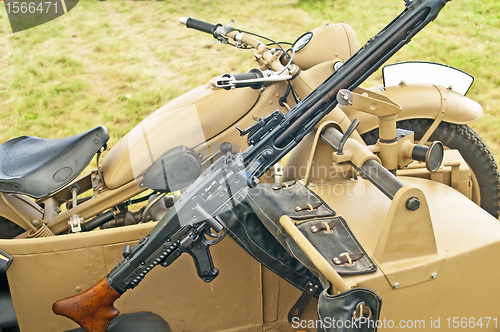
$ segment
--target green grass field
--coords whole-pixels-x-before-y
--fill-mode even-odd
[[[324,1],[220,1],[180,1],[82,1],[69,13],[47,24],[14,34],[10,29],[4,6],[0,4],[0,142],[21,135],[31,135],[49,138],[59,138],[76,134],[102,124],[111,131],[111,146],[146,116],[173,98],[224,72],[245,72],[252,68],[252,53],[215,43],[209,35],[187,29],[177,22],[180,16],[189,16],[212,22],[228,23],[233,17],[236,27],[259,33],[280,41],[293,41],[303,33],[326,23],[345,22],[353,27],[361,44],[381,29],[404,8],[402,0]],[[485,140],[499,161],[500,157],[500,56],[500,2],[493,0],[455,0],[450,2],[435,21],[390,61],[425,60],[445,63],[472,74],[476,80],[468,95],[484,107],[484,116],[472,126]],[[365,85],[381,84],[381,75],[378,71]]]

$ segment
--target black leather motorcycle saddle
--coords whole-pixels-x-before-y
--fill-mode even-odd
[[[36,198],[40,198],[59,190],[70,182],[85,169],[95,154],[105,145],[109,138],[108,130],[101,126],[78,135],[61,139],[51,140],[28,136],[17,137],[0,145],[0,192],[24,194]]]
[[[138,313],[122,314],[112,319],[106,332],[171,332],[171,329],[168,323],[160,316],[150,312],[136,312]],[[76,329],[69,330],[65,332],[85,332],[84,328],[78,328]]]

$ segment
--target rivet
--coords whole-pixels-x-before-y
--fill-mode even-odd
[[[400,286],[401,285],[397,282],[395,283],[394,283],[393,287],[394,289],[398,289]]]
[[[438,275],[435,271],[434,273],[432,273],[431,277],[434,279],[436,279]]]

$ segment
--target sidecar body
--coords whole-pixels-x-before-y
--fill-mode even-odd
[[[358,248],[372,264],[360,273],[343,273],[343,280],[351,286],[369,289],[377,293],[382,300],[379,324],[380,331],[398,327],[439,328],[452,331],[458,324],[469,327],[483,325],[484,330],[496,330],[498,326],[496,296],[500,287],[496,281],[499,270],[496,258],[500,252],[500,223],[451,186],[421,178],[401,177],[406,189],[391,201],[372,184],[361,178],[333,178],[322,183],[308,183],[308,188],[297,183],[332,210],[349,232]],[[206,283],[199,279],[190,256],[184,254],[168,268],[156,267],[137,288],[124,294],[115,304],[122,313],[148,311],[160,315],[169,323],[173,331],[316,331],[318,327],[317,298],[302,304],[304,311],[290,322],[287,317],[306,285],[299,283],[307,279],[294,278],[305,270],[297,267],[300,263],[273,259],[276,249],[283,250],[283,238],[276,236],[271,242],[268,229],[255,221],[263,219],[258,210],[270,209],[257,202],[246,207],[246,212],[224,215],[234,231],[218,245],[212,247],[213,261],[221,273],[212,283]],[[79,293],[96,283],[121,259],[124,245],[135,243],[152,229],[154,222],[120,228],[37,239],[0,240],[0,248],[12,256],[13,260],[7,274],[16,315],[21,331],[64,331],[76,327],[75,323],[52,313],[52,304],[58,299]],[[417,211],[404,211],[401,207],[408,195],[419,195],[421,206]],[[297,223],[310,227],[323,219],[313,214]],[[453,181],[468,183],[468,172],[458,170]],[[248,223],[244,219],[253,215],[260,217]],[[327,243],[317,249],[323,252],[331,246]],[[352,249],[347,245],[343,247],[344,238],[339,240],[340,248]],[[351,267],[345,265],[340,268],[348,272]],[[336,293],[334,284],[329,291]],[[285,195],[281,199],[291,199]]]

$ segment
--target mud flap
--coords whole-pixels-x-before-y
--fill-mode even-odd
[[[341,294],[333,295],[328,294],[327,290],[323,290],[319,297],[318,309],[317,332],[372,332],[377,331],[377,323],[379,319],[382,300],[379,295],[370,289],[362,288],[354,288]]]

